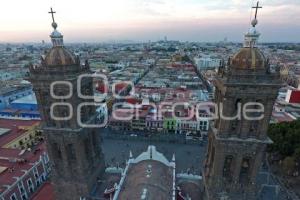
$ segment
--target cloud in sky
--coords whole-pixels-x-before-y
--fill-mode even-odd
[[[171,39],[175,39],[197,41],[218,41],[225,37],[235,41],[241,41],[243,33],[249,28],[251,8],[250,7],[255,4],[255,0],[108,0],[33,0],[20,1],[18,0],[11,0],[1,2],[0,22],[1,26],[0,35],[0,41],[10,41],[35,42],[43,39],[48,40],[48,36],[51,29],[51,18],[48,12],[51,6],[57,11],[56,18],[60,30],[65,36],[66,41],[88,41],[121,40],[125,39],[134,40],[154,40],[162,38],[166,35]],[[300,41],[300,26],[299,22],[300,0],[260,0],[264,8],[260,10],[259,17],[259,29],[262,34],[262,40],[267,41]]]

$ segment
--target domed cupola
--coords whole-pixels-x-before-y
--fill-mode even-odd
[[[51,7],[51,12],[48,12],[52,14],[52,21],[53,19],[52,25],[53,29],[54,29],[50,36],[53,46],[47,53],[44,60],[46,66],[58,66],[75,65],[76,63],[76,57],[74,54],[64,47],[63,38],[63,36],[57,29],[58,26],[54,19],[53,15],[55,12],[54,13]]]
[[[232,57],[230,65],[232,69],[252,69],[254,70],[265,69],[266,65],[266,59],[264,55],[257,47],[257,42],[259,38],[260,34],[256,29],[256,25],[258,24],[257,16],[257,12],[254,18],[251,23],[253,25],[245,35],[244,38],[244,46]]]

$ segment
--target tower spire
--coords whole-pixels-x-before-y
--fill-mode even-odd
[[[251,8],[255,9],[255,17],[252,21],[252,26],[255,27],[257,25],[258,21],[257,19],[258,9],[261,9],[263,7],[259,6],[259,2],[258,0],[256,6],[255,6]]]
[[[55,21],[54,14],[57,12],[53,11],[52,7],[51,6],[49,14],[51,14],[52,20],[52,26],[54,30],[51,34],[50,36],[53,46],[53,47],[62,46],[63,46],[63,35],[59,32],[57,30],[58,25],[57,24]]]
[[[51,6],[50,10],[51,11],[47,13],[51,14],[52,18],[52,26],[55,30],[57,27],[57,23],[55,22],[54,15],[56,12],[54,11],[53,10]]]
[[[257,5],[255,7],[251,7],[256,9],[255,14],[255,19],[257,19],[258,8],[259,9],[263,7],[259,6],[259,1],[257,1]]]
[[[259,1],[258,0],[256,6],[251,7],[254,8],[255,8],[255,16],[251,23],[252,27],[249,30],[245,35],[245,38],[244,47],[252,48],[256,47],[257,40],[259,39],[260,33],[256,30],[256,26],[258,23],[257,17],[258,11],[258,9],[263,8],[259,5]]]
[[[50,10],[51,8],[50,12],[47,12],[52,15],[53,24],[55,22],[54,15],[56,12],[54,11],[53,10],[51,6]]]

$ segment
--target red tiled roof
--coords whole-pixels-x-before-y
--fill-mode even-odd
[[[7,133],[1,136],[0,137],[0,147],[1,147],[10,142],[21,135],[26,131],[21,129],[18,127],[25,126],[31,126],[40,122],[41,121],[33,120],[20,120],[4,119],[0,119],[0,128],[4,128],[9,129],[11,130]]]
[[[23,150],[8,148],[0,148],[0,159],[7,158],[16,158],[20,157],[20,155],[22,151]]]
[[[115,109],[117,110],[113,110],[113,114],[111,116],[110,121],[119,121],[120,119],[125,119],[123,120],[121,121],[131,121],[129,120],[124,120],[126,119],[124,118],[129,118],[130,116],[134,116],[135,112],[134,114],[135,111],[131,109]]]
[[[52,200],[56,199],[54,197],[54,190],[52,184],[49,182],[47,182],[43,184],[41,188],[37,191],[36,192],[33,196],[31,200]]]
[[[17,180],[13,177],[19,177],[23,175],[24,174],[24,170],[28,170],[33,167],[31,163],[33,163],[39,160],[42,153],[46,151],[46,147],[44,142],[43,142],[38,145],[31,151],[26,151],[22,152],[22,150],[14,149],[0,148],[0,166],[3,167],[7,167],[7,169],[1,173],[0,174],[0,193],[7,188],[4,187],[4,185],[11,185]]]
[[[287,102],[292,103],[300,103],[300,90],[293,90],[289,95],[289,101]]]

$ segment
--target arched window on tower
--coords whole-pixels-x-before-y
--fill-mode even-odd
[[[257,137],[260,129],[260,120],[256,119],[258,120],[251,120],[250,122],[249,133],[249,137]],[[251,117],[256,118],[260,117],[263,113],[264,112],[253,112],[252,114],[251,112]],[[260,107],[259,105],[255,105],[254,104],[253,109],[259,109]],[[256,103],[259,103],[263,105],[262,102],[262,100],[256,100]]]
[[[52,152],[54,159],[62,159],[62,153],[60,148],[58,144],[56,143],[52,143],[51,147],[52,151]]]
[[[237,98],[235,102],[233,111],[232,116],[237,116],[241,111],[242,104],[242,100],[241,98]],[[238,127],[240,119],[239,118],[235,118],[237,119],[231,120],[230,129],[231,134],[235,134],[234,135],[237,133],[238,129]]]
[[[91,152],[92,154],[91,150],[91,146],[89,138],[86,138],[84,141],[84,143],[85,155],[88,162],[91,160]]]
[[[237,112],[242,105],[242,99],[241,98],[237,98],[235,102],[235,114]]]
[[[93,130],[92,135],[92,141],[94,148],[94,152],[95,150],[98,154],[99,150],[100,137],[95,130],[94,132]]]
[[[238,124],[238,120],[236,119],[232,121],[231,122],[231,131],[233,134],[236,133],[237,128]]]
[[[223,177],[227,179],[229,181],[233,180],[232,179],[232,170],[233,160],[235,158],[231,155],[227,156],[225,158],[223,169]]]
[[[67,157],[70,163],[71,162],[76,160],[76,154],[75,149],[73,144],[68,144],[66,148],[67,152]]]
[[[251,159],[250,157],[247,157],[243,158],[241,165],[240,174],[239,179],[241,184],[246,184],[248,183],[250,179],[249,180],[250,176],[250,169]]]

